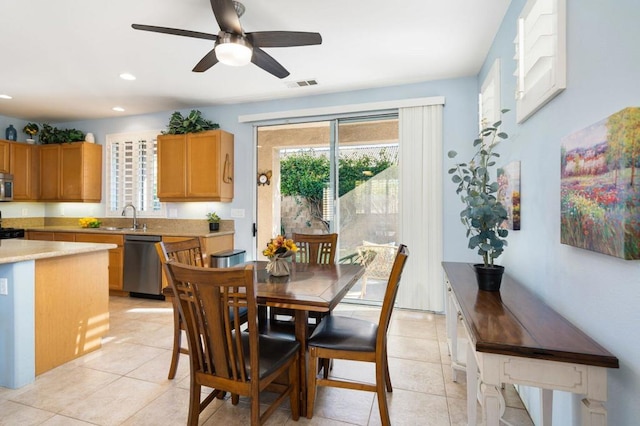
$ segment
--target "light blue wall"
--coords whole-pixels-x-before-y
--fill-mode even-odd
[[[0,387],[18,388],[35,381],[35,317],[34,313],[35,299],[35,260],[0,265],[0,276],[6,278],[8,282],[8,295],[0,295],[0,361]]]
[[[255,151],[252,125],[238,123],[238,116],[252,114],[381,101],[436,96],[444,96],[446,103],[444,110],[444,128],[445,142],[470,139],[477,131],[476,119],[477,113],[476,89],[477,82],[475,77],[464,78],[390,87],[284,100],[198,108],[202,111],[204,117],[220,124],[221,128],[235,134],[235,196],[232,203],[169,203],[168,207],[177,209],[179,218],[204,218],[206,211],[214,209],[224,218],[229,218],[231,209],[245,209],[246,215],[245,219],[236,218],[236,247],[247,250],[248,255],[252,253],[255,245],[251,232],[254,214],[252,210],[255,193]],[[72,128],[94,133],[97,142],[103,143],[107,134],[152,129],[165,129],[172,111],[147,115],[98,120],[55,123],[57,127]],[[67,216],[90,214],[100,215],[99,211],[104,211],[104,204],[48,204],[46,210],[47,216],[60,216],[63,207]],[[452,244],[455,251],[465,252],[466,242],[461,239]],[[449,222],[459,223],[457,217],[446,217],[446,226],[451,227]],[[458,199],[452,194],[445,194],[447,200]]]
[[[609,371],[608,402],[609,424],[621,426],[639,424],[640,414],[640,294],[640,261],[628,261],[560,244],[560,140],[565,136],[590,125],[626,107],[640,105],[640,51],[637,46],[640,35],[640,4],[635,0],[618,0],[614,2],[567,0],[567,89],[520,126],[516,124],[514,112],[506,114],[504,127],[511,139],[500,150],[504,162],[521,160],[522,230],[510,234],[509,245],[502,260],[508,271],[538,294],[563,315],[619,358],[621,369]],[[513,51],[517,17],[525,4],[525,0],[513,0],[478,79],[481,83],[495,58],[501,57],[501,74],[502,106],[515,111],[515,87]],[[579,398],[557,392],[554,401],[554,424],[566,425],[579,424]],[[528,392],[524,395],[533,405],[537,404],[535,394]]]

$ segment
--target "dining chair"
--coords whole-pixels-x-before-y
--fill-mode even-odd
[[[392,386],[388,368],[387,349],[387,332],[401,277],[409,252],[405,245],[399,245],[387,286],[378,324],[356,318],[333,315],[328,316],[323,319],[308,339],[309,357],[307,403],[307,417],[312,418],[317,386],[327,386],[374,392],[377,394],[381,421],[383,425],[390,425],[389,413],[386,398],[386,392],[392,392]],[[375,384],[350,381],[329,377],[326,368],[323,375],[319,376],[317,368],[318,359],[337,359],[368,362],[375,363],[376,373]]]
[[[238,404],[240,396],[250,397],[251,425],[261,425],[288,397],[293,420],[298,420],[300,399],[299,370],[300,345],[297,341],[258,334],[255,277],[253,265],[230,268],[206,268],[186,265],[170,260],[163,265],[171,287],[176,295],[179,311],[186,325],[188,344],[190,354],[190,392],[188,425],[197,426],[200,414],[214,398],[230,392],[232,404]],[[264,391],[278,392],[277,396],[261,415],[260,394]],[[248,309],[247,331],[240,331],[240,309]],[[203,386],[213,388],[212,392],[201,401],[201,390]]]
[[[292,238],[298,249],[295,258],[295,262],[313,264],[322,264],[335,265],[338,233],[322,234],[311,234],[293,233]],[[290,309],[282,308],[269,308],[269,319],[274,324],[293,321],[294,311]],[[312,327],[316,325],[324,315],[318,312],[309,312],[309,318],[313,320]],[[280,317],[285,317],[285,319],[279,318]]]
[[[172,259],[177,262],[190,265],[203,267],[208,266],[202,249],[203,245],[200,238],[195,238],[174,242],[162,242],[156,243],[155,247],[160,259],[163,264]],[[176,375],[180,354],[189,354],[188,349],[182,347],[182,330],[185,330],[184,322],[180,317],[177,300],[172,289],[170,286],[163,288],[163,294],[171,300],[173,308],[174,329],[172,355],[168,376],[168,379],[173,379]],[[241,311],[241,324],[246,322],[246,309]]]

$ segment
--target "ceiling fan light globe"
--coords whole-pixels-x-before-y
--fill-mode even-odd
[[[251,60],[253,52],[251,45],[241,37],[226,33],[224,37],[219,36],[215,47],[215,51],[218,61],[224,64],[232,66],[243,66],[249,63]]]

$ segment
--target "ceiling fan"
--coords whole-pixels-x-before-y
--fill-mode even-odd
[[[204,72],[219,62],[234,66],[241,66],[252,62],[264,70],[281,79],[287,77],[290,73],[278,62],[261,48],[317,45],[323,43],[320,33],[304,32],[280,31],[244,32],[238,18],[246,11],[244,5],[238,1],[228,0],[209,0],[215,17],[220,28],[218,35],[181,29],[137,24],[132,24],[133,29],[210,40],[215,41],[214,48],[203,57],[193,68],[192,72]]]

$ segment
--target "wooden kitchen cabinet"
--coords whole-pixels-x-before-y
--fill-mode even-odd
[[[26,238],[30,240],[59,241],[100,243],[117,244],[117,248],[109,250],[109,265],[108,269],[109,277],[108,276],[109,290],[118,294],[123,294],[123,275],[124,253],[124,236],[120,234],[80,233],[68,232],[36,231],[26,231]]]
[[[13,191],[13,197],[14,201],[34,201],[38,200],[39,188],[39,177],[38,146],[20,143],[10,143],[10,156],[9,169],[13,177],[14,186]]]
[[[39,147],[40,195],[39,199],[45,201],[100,202],[102,185],[102,146],[92,143],[77,142],[73,143],[43,145]]]
[[[124,255],[124,235],[112,235],[92,233],[75,233],[75,241],[78,242],[104,243],[117,244],[117,248],[109,250],[109,276],[108,280],[110,293],[112,291],[117,293],[123,291],[123,277]]]
[[[158,135],[158,196],[161,201],[232,201],[234,193],[233,175],[234,155],[234,135],[221,130],[215,130],[181,135]]]
[[[0,140],[0,173],[10,173],[10,146],[13,144],[9,141],[5,140]]]

